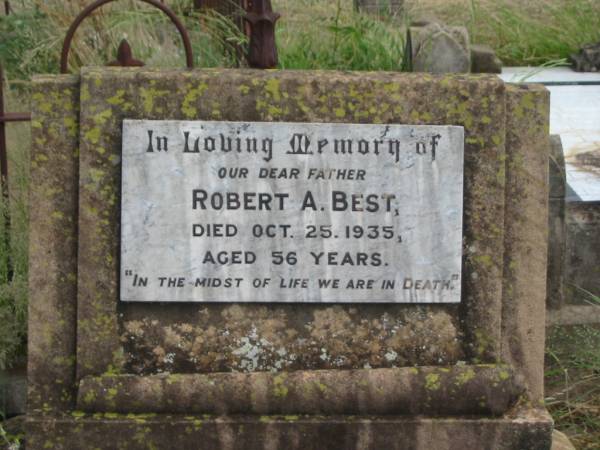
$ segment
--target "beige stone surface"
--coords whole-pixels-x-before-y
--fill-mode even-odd
[[[387,414],[449,416],[469,415],[498,416],[508,412],[519,400],[524,391],[520,377],[509,366],[493,365],[462,365],[464,366],[378,369],[300,371],[274,373],[270,372],[159,375],[141,376],[132,375],[89,377],[82,379],[79,387],[77,409],[88,412],[215,414],[269,414],[354,415]]]
[[[568,437],[563,433],[555,429],[552,434],[552,445],[551,450],[576,450],[574,446],[570,441]]]
[[[29,410],[64,410],[73,406],[75,383],[75,359],[77,256],[77,193],[78,189],[77,164],[79,87],[77,77],[71,76],[41,77],[34,80],[32,98],[32,127],[29,247],[29,320],[28,343]]]
[[[521,370],[526,378],[533,403],[540,407],[543,399],[546,284],[548,195],[549,115],[549,93],[543,86],[527,85],[509,85],[507,92],[507,171],[505,233],[505,266],[503,290],[502,328],[503,338],[503,359]]]
[[[219,70],[175,71],[85,69],[82,75],[82,89],[79,224],[78,377],[123,371],[142,374],[164,371],[184,373],[230,371],[337,369],[422,365],[447,365],[462,361],[495,363],[499,357],[503,248],[505,101],[503,84],[497,77],[433,76],[421,74]],[[465,182],[462,304],[454,306],[316,305],[182,305],[175,309],[159,305],[119,304],[118,284],[119,260],[121,120],[126,119],[201,119],[205,120],[425,124],[461,125],[465,128]]]

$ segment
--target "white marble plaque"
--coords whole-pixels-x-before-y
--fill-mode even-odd
[[[130,302],[239,302],[460,303],[461,289],[464,136],[462,127],[354,124],[272,123],[125,120],[123,126],[122,171],[121,271],[120,300]]]

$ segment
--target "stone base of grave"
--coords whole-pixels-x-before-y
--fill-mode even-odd
[[[248,450],[261,449],[312,450],[374,449],[449,450],[453,449],[504,450],[547,450],[551,449],[553,422],[545,410],[528,409],[498,418],[463,417],[441,418],[387,416],[222,416],[122,415],[109,413],[89,415],[77,412],[64,416],[28,416],[27,450],[50,448],[57,450],[70,449],[231,449]]]

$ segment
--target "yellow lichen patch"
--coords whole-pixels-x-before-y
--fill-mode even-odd
[[[286,397],[288,393],[288,389],[285,385],[286,375],[282,374],[275,377],[274,378],[274,388],[273,392],[276,397]]]
[[[91,391],[86,392],[86,393],[83,398],[83,402],[87,404],[90,404],[95,401],[96,397],[96,393],[95,392],[90,390]]]
[[[82,411],[74,411],[70,414],[76,419],[79,419],[83,417],[85,417],[86,413]]]
[[[428,390],[438,390],[441,386],[439,374],[431,373],[426,376],[425,381],[425,388]]]
[[[493,260],[491,256],[489,255],[479,255],[473,259],[482,265],[487,268],[491,268],[493,265]]]
[[[88,141],[93,144],[97,144],[99,141],[101,132],[99,128],[95,127],[91,129],[84,133],[84,139]]]
[[[501,370],[498,374],[498,376],[501,381],[505,381],[509,379],[510,378],[510,374],[509,372],[505,370]]]
[[[160,97],[169,94],[169,91],[165,90],[159,90],[153,87],[147,88],[142,87],[140,90],[140,94],[142,98],[142,102],[145,114],[152,114],[154,110],[155,106],[154,104],[157,97]]]
[[[107,109],[95,115],[93,118],[94,123],[100,126],[104,125],[112,116],[112,111],[111,109]]]
[[[266,82],[265,87],[266,92],[270,95],[272,99],[276,101],[280,101],[281,97],[280,86],[280,80],[276,79],[277,78],[274,78],[270,79]]]
[[[78,128],[78,124],[75,118],[71,117],[65,117],[64,120],[64,124],[70,137],[76,137]]]
[[[90,100],[91,98],[87,85],[82,85],[80,95],[80,101],[82,102],[86,102]]]
[[[118,89],[115,95],[114,96],[107,99],[107,104],[108,103],[112,105],[122,105],[125,101],[124,97],[125,93],[125,89]]]
[[[475,372],[472,368],[468,368],[468,369],[458,375],[456,378],[455,385],[460,386],[466,383],[475,378]]]
[[[493,346],[493,342],[491,338],[484,334],[484,332],[480,330],[476,330],[474,334],[475,334],[475,340],[477,344],[476,350],[478,355],[481,356],[487,351],[487,349]]]
[[[197,86],[189,85],[187,87],[187,92],[183,100],[181,109],[186,118],[191,119],[196,117],[198,113],[197,109],[194,105],[197,99],[208,89],[208,85],[205,83],[201,83]]]
[[[318,389],[323,393],[325,393],[328,389],[326,385],[322,383],[318,382],[315,383]]]

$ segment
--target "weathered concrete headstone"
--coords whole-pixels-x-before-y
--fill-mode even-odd
[[[465,27],[448,26],[431,19],[423,19],[412,22],[407,32],[407,44],[405,50],[412,57],[410,70],[417,72],[426,72],[439,74],[446,73],[494,73],[498,74],[502,72],[502,62],[498,57],[493,49],[488,46],[475,44],[470,44],[469,33]]]
[[[30,316],[28,448],[282,448],[549,449],[553,423],[542,405],[548,178],[548,94],[542,87],[506,85],[496,77],[426,77],[414,74],[220,70],[164,71],[89,68],[77,76],[40,77],[34,83],[30,265]]]
[[[471,69],[471,55],[469,37],[465,27],[446,26],[435,22],[431,22],[422,27],[410,27],[412,45],[412,69],[416,72],[427,72],[439,74],[446,73],[468,73]]]

